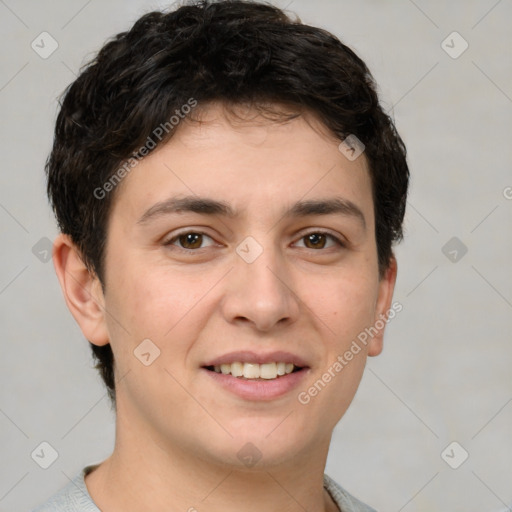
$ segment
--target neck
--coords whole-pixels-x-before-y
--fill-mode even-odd
[[[128,425],[118,420],[116,428],[116,442],[113,454],[85,478],[86,484],[93,501],[104,512],[120,511],[133,512],[148,509],[158,512],[180,511],[197,512],[204,510],[211,512],[258,512],[262,510],[286,512],[338,512],[337,507],[323,487],[323,476],[330,439],[294,455],[293,459],[265,465],[258,463],[255,467],[242,469],[223,463],[207,455],[164,442],[156,433],[139,428],[132,422]]]

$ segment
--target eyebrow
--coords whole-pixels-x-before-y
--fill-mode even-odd
[[[207,215],[220,215],[229,218],[235,218],[240,216],[241,212],[235,210],[226,202],[204,197],[194,196],[187,196],[180,198],[173,197],[157,203],[144,212],[137,222],[139,224],[145,224],[154,219],[167,215],[184,212],[189,212]],[[337,214],[357,219],[366,230],[366,220],[363,213],[359,207],[349,200],[339,197],[334,198],[299,201],[284,213],[283,217],[289,218],[296,217],[303,217],[317,215],[324,215]]]

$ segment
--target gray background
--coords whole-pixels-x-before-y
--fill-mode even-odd
[[[306,22],[332,30],[367,62],[377,80],[385,108],[391,112],[408,148],[413,181],[405,224],[406,239],[397,249],[400,267],[395,297],[405,308],[388,326],[384,353],[370,360],[354,403],[335,430],[326,472],[357,496],[383,512],[475,512],[504,510],[512,505],[512,341],[510,336],[512,305],[512,180],[511,164],[512,102],[512,2],[508,1],[339,1],[275,0],[276,6],[288,6]],[[45,244],[58,233],[46,199],[43,166],[51,144],[57,97],[108,36],[128,28],[143,12],[168,4],[145,1],[56,0],[39,2],[0,0],[1,50],[0,92],[2,161],[0,196],[1,255],[0,260],[1,389],[0,396],[0,511],[25,512],[68,482],[84,465],[104,460],[114,445],[114,421],[104,389],[93,368],[88,345],[67,309],[51,262],[44,262]],[[59,458],[45,471],[35,463],[30,454],[45,440],[58,451]],[[440,455],[454,440],[469,453],[469,458],[455,470]],[[58,42],[58,49],[45,60],[30,47],[44,30]],[[462,50],[462,41],[455,36],[442,43],[455,30],[470,46],[456,59],[447,54]],[[461,447],[447,452],[452,466],[460,462]],[[441,250],[453,236],[456,244]]]

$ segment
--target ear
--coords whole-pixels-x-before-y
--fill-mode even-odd
[[[397,263],[394,256],[392,254],[389,265],[384,274],[381,278],[379,283],[379,287],[374,324],[376,328],[381,327],[382,322],[384,324],[381,329],[378,329],[378,333],[372,338],[369,344],[368,353],[369,356],[376,356],[382,353],[384,332],[387,318],[387,314],[390,309],[397,275]]]
[[[54,241],[52,256],[56,273],[60,283],[66,303],[71,313],[81,329],[85,337],[92,343],[99,346],[109,344],[109,338],[105,320],[104,297],[100,282],[96,275],[89,271],[85,265],[78,250],[68,235],[60,234]]]

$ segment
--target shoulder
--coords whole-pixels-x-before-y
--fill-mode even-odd
[[[92,500],[86,487],[84,477],[95,466],[88,466],[81,471],[74,479],[45,502],[31,512],[101,512]],[[350,494],[332,479],[328,476],[324,474],[324,486],[340,509],[341,512],[376,512],[374,509],[366,505]]]
[[[77,475],[70,482],[51,497],[45,502],[31,512],[100,512],[92,500],[88,492],[84,479],[86,474],[91,470],[93,466],[88,466]]]
[[[328,475],[324,475],[324,486],[340,509],[341,512],[376,512],[375,510],[362,502],[350,494],[332,479]]]

